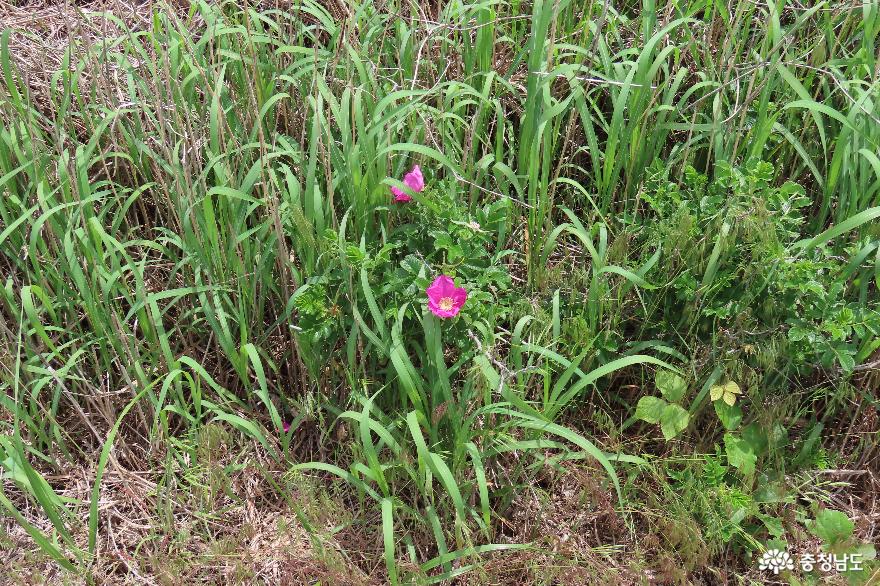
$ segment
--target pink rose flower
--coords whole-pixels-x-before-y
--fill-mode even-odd
[[[415,165],[410,172],[405,175],[403,182],[408,188],[417,193],[423,191],[425,185],[423,176],[419,166]],[[412,197],[405,192],[393,186],[390,189],[395,197],[395,201],[400,202],[408,202],[412,200]]]
[[[445,275],[439,275],[426,290],[429,302],[428,306],[432,313],[441,318],[450,318],[456,316],[466,301],[467,297],[467,291],[463,288],[456,287],[452,278]]]

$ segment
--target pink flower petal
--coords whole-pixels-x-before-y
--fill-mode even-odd
[[[420,167],[416,164],[411,171],[411,172],[405,175],[404,182],[407,186],[415,192],[421,192],[424,188],[424,179]]]
[[[451,288],[454,288],[454,281],[449,277],[445,275],[439,275],[425,291],[430,299],[436,302],[441,298],[446,295]]]
[[[453,308],[449,310],[437,309],[436,310],[432,309],[432,313],[438,317],[445,319],[453,317],[457,315],[459,311],[459,308]]]
[[[417,193],[423,191],[425,186],[422,171],[418,165],[414,165],[411,171],[404,176],[403,183],[411,190]],[[412,197],[406,192],[396,187],[392,186],[389,188],[394,196],[396,202],[407,202],[412,201]]]
[[[429,310],[437,316],[443,318],[448,318],[456,316],[466,301],[467,297],[467,291],[463,288],[455,287],[453,279],[445,275],[439,275],[426,290]]]

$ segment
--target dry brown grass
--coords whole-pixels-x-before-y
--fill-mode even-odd
[[[104,40],[117,37],[123,32],[113,19],[119,19],[134,31],[149,25],[154,3],[134,0],[94,0],[81,2],[39,0],[29,1],[0,2],[0,29],[11,29],[9,45],[10,55],[32,97],[32,102],[46,114],[51,100],[52,74],[62,69],[63,60],[70,47],[76,47],[71,59],[73,66],[92,47],[98,46]],[[84,71],[83,82],[95,82],[97,87],[106,89],[107,77],[100,72]],[[187,2],[168,4],[182,17],[188,9]]]
[[[110,466],[104,476],[99,503],[99,527],[97,553],[92,569],[97,584],[307,584],[319,580],[329,584],[370,584],[370,577],[345,558],[341,548],[326,530],[345,519],[344,506],[304,477],[288,477],[258,444],[235,445],[221,428],[208,425],[202,433],[196,457],[184,467],[170,461],[168,470]],[[0,520],[0,584],[83,584],[85,580],[68,574],[40,552],[22,527],[8,516]],[[60,474],[44,473],[60,497],[70,499],[77,518],[70,523],[76,543],[82,548],[87,544],[88,510],[95,463],[85,462]],[[4,489],[31,523],[50,534],[51,525],[44,515],[28,507],[27,500],[12,487]],[[300,519],[307,519],[314,532],[310,534]]]

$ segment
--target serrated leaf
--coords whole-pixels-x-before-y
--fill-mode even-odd
[[[637,404],[635,416],[639,419],[648,423],[655,424],[659,422],[667,404],[665,400],[652,396],[643,396]]]
[[[689,422],[689,413],[683,408],[674,404],[668,404],[664,409],[660,421],[662,433],[667,441],[671,439],[683,431],[687,426]]]
[[[852,536],[854,529],[854,523],[843,513],[839,511],[828,509],[824,509],[817,514],[815,521],[811,524],[810,531],[819,538],[826,544],[833,546],[835,544],[848,539]]]
[[[763,514],[759,514],[758,517],[766,527],[770,535],[776,538],[781,538],[784,534],[784,530],[781,519],[771,516]]]
[[[354,245],[350,244],[346,246],[345,251],[346,258],[348,262],[354,265],[358,265],[362,263],[366,260],[367,256],[361,249]]]
[[[672,403],[677,403],[682,399],[687,390],[687,385],[685,380],[676,374],[665,370],[659,370],[655,376],[655,384],[665,398]]]
[[[401,268],[408,273],[415,275],[417,275],[424,263],[416,256],[412,254],[410,254],[403,258],[400,264]]]
[[[870,543],[864,542],[857,546],[853,552],[861,555],[862,560],[867,561],[876,559],[876,551],[875,547]]]
[[[435,240],[435,248],[440,249],[446,249],[454,245],[453,241],[451,237],[448,233],[444,232],[435,231],[431,233]]]
[[[742,421],[743,415],[741,408],[738,406],[732,406],[728,405],[723,402],[715,402],[714,405],[716,413],[726,430],[731,431],[736,429]]]
[[[453,244],[447,247],[448,255],[448,261],[451,263],[455,263],[464,256],[463,252],[460,246]]]
[[[850,373],[854,370],[855,366],[855,361],[853,356],[848,353],[842,352],[838,354],[838,361],[842,369],[846,373]]]
[[[757,460],[756,456],[747,442],[732,434],[726,433],[724,437],[725,449],[729,464],[739,470],[743,475],[748,476],[754,473]]]
[[[794,342],[798,342],[803,340],[807,337],[808,333],[805,329],[798,326],[792,326],[788,332],[788,339]]]
[[[759,455],[765,453],[769,447],[769,441],[768,436],[764,429],[756,422],[753,422],[742,429],[742,437],[751,447],[753,452]]]

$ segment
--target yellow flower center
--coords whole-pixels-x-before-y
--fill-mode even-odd
[[[441,310],[448,311],[452,309],[454,305],[454,300],[450,297],[444,297],[440,299],[438,304]]]

